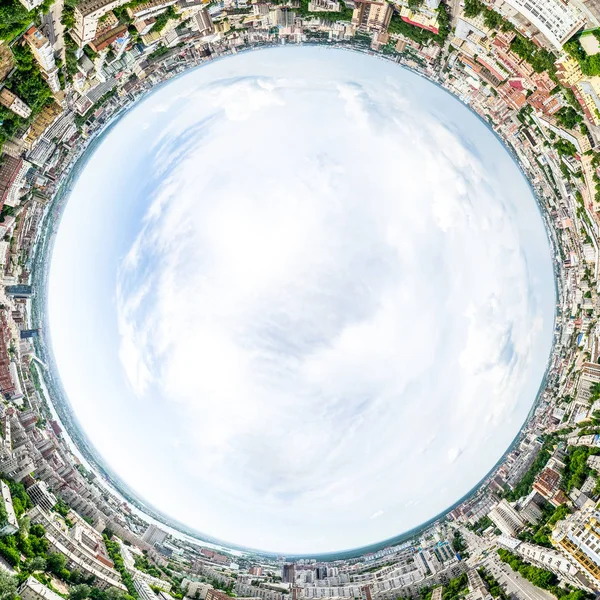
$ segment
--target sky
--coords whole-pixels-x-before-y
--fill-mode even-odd
[[[393,63],[343,50],[299,47],[255,51],[216,61],[177,78],[140,103],[106,136],[75,185],[58,232],[50,271],[49,324],[58,367],[73,410],[100,455],[129,486],[154,506],[199,531],[223,541],[276,552],[313,553],[361,547],[405,532],[445,510],[473,487],[501,457],[527,418],[545,370],[552,340],[555,299],[550,249],[538,209],[525,179],[498,140],[468,109],[441,89]]]

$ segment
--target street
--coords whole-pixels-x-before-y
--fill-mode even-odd
[[[556,600],[555,596],[548,592],[534,585],[513,571],[508,565],[504,563],[494,554],[490,554],[483,563],[483,565],[501,585],[508,595],[521,600]]]

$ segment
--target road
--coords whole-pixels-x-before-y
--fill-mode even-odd
[[[484,560],[483,565],[493,576],[500,584],[509,596],[522,600],[556,600],[556,597],[548,592],[534,585],[513,571],[506,563],[502,563],[496,555],[492,554]]]
[[[41,29],[44,34],[48,38],[54,49],[55,53],[59,54],[64,64],[65,60],[64,33],[64,27],[61,22],[61,17],[64,4],[64,0],[55,0],[51,6],[49,11],[42,18]]]
[[[451,20],[453,30],[456,26],[458,18],[461,12],[461,0],[450,0],[449,3],[450,6]]]

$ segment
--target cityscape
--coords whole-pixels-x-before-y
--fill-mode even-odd
[[[1,265],[0,322],[0,600],[85,600],[258,599],[265,600],[349,598],[364,600],[518,598],[536,600],[597,598],[600,593],[600,310],[600,5],[594,0],[380,0],[212,0],[5,0],[0,6],[0,261]],[[225,544],[203,536],[144,502],[102,462],[73,414],[59,378],[45,319],[50,255],[68,195],[91,154],[130,108],[164,84],[194,67],[281,44],[342,49],[396,63],[448,91],[480,117],[503,142],[532,186],[552,248],[557,300],[552,352],[538,397],[521,432],[496,466],[469,495],[423,526],[371,547],[325,555],[282,556]]]

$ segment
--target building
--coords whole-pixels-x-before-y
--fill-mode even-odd
[[[146,582],[135,575],[133,578],[133,584],[135,588],[138,593],[140,600],[158,600],[158,597]]]
[[[168,536],[166,532],[154,525],[150,524],[142,536],[142,540],[152,546],[156,545],[156,544],[160,545],[164,543]]]
[[[23,600],[63,600],[61,596],[44,585],[32,576],[29,576],[21,585],[18,589],[18,596]]]
[[[466,597],[466,600],[494,600],[487,588],[478,572],[474,569],[470,569],[467,573],[469,592]]]
[[[534,489],[525,499],[520,502],[519,513],[525,520],[534,525],[540,521],[543,515],[542,508],[544,500]]]
[[[212,585],[203,582],[188,580],[190,579],[184,579],[181,584],[181,588],[185,591],[185,595],[190,598],[201,600],[205,600],[209,589],[212,589]]]
[[[32,51],[35,59],[39,65],[43,75],[52,91],[56,92],[60,90],[60,84],[58,76],[58,70],[56,66],[53,47],[45,36],[33,25],[25,32],[24,37]]]
[[[567,499],[559,486],[560,485],[561,475],[556,471],[550,468],[545,468],[537,477],[532,487],[537,492],[543,497],[555,506],[562,504],[567,501]]]
[[[229,596],[223,592],[213,589],[211,589],[207,591],[206,600],[229,600]]]
[[[77,5],[74,12],[75,23],[72,34],[79,47],[83,47],[94,39],[97,34],[99,20],[110,11],[114,8],[125,4],[126,0],[85,0]]]
[[[282,570],[282,583],[295,583],[295,565],[292,563],[289,564],[284,564]]]
[[[585,21],[582,13],[577,9],[573,3],[564,2],[560,0],[504,0],[507,4],[535,26],[558,51],[562,51],[563,44],[583,27]]]
[[[27,512],[32,524],[41,524],[44,528],[50,551],[60,553],[65,557],[69,570],[77,569],[87,576],[94,576],[97,588],[104,589],[115,587],[126,592],[127,588],[122,584],[120,574],[115,570],[112,562],[108,557],[101,535],[81,519],[69,529],[57,513],[50,513],[38,506],[35,506]]]
[[[31,111],[30,107],[17,96],[6,88],[2,88],[0,91],[0,104],[1,104],[22,118],[27,119],[31,115]]]
[[[29,11],[33,10],[39,6],[43,3],[43,0],[20,0],[21,4]]]
[[[22,299],[31,298],[33,295],[33,289],[31,285],[18,284],[14,285],[5,286],[5,293],[9,296],[16,298]]]
[[[600,589],[600,513],[593,508],[584,508],[571,515],[566,519],[558,522],[553,531],[551,540],[553,545],[569,559],[572,563],[576,565],[585,576],[593,589]]]
[[[57,498],[49,491],[47,484],[43,481],[38,481],[27,488],[27,492],[34,504],[49,512],[57,505]]]
[[[356,7],[353,12],[352,21],[352,25],[361,31],[372,32],[386,32],[390,23],[393,12],[391,5],[387,2],[373,2],[365,0],[360,0],[356,2]]]
[[[439,586],[434,589],[432,593],[431,600],[442,600],[443,594],[443,586]]]
[[[24,162],[21,158],[10,156],[5,154],[0,157],[0,209],[3,207],[7,200],[14,192],[14,187],[18,186],[20,190],[20,180],[22,183],[23,175],[22,169]]]
[[[490,511],[489,517],[501,532],[507,535],[514,536],[524,527],[525,523],[523,519],[515,509],[503,498],[495,508]]]
[[[33,338],[37,337],[39,333],[39,328],[37,329],[25,329],[20,331],[20,338],[21,340]]]
[[[195,17],[197,24],[199,28],[198,32],[200,36],[210,35],[214,33],[214,28],[212,19],[209,12],[206,8],[202,8],[202,9],[198,11]]]
[[[578,568],[569,560],[557,550],[522,541],[512,537],[501,535],[497,539],[500,544],[519,556],[529,563],[552,572],[560,579],[579,588],[589,589],[589,584]]]
[[[9,535],[17,532],[19,528],[13,505],[12,498],[8,485],[4,481],[0,481],[0,488],[4,510],[6,514],[6,520],[0,527],[0,536]]]

